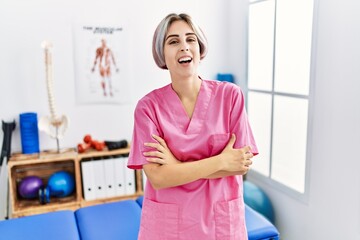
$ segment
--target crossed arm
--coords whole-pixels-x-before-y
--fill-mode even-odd
[[[159,189],[178,186],[195,181],[199,179],[211,179],[229,176],[246,174],[252,162],[253,155],[249,146],[239,149],[234,149],[233,146],[237,137],[233,134],[226,146],[220,154],[207,158],[196,161],[182,162],[176,159],[168,147],[165,141],[160,137],[153,134],[153,138],[158,142],[154,143],[145,143],[145,146],[154,148],[155,151],[144,152],[144,155],[149,163],[144,165],[143,168],[150,182],[155,189]]]

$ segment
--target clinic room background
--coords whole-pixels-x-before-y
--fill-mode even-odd
[[[99,139],[131,139],[133,123],[133,113],[137,100],[151,90],[169,83],[168,72],[156,67],[152,58],[151,45],[153,31],[162,17],[171,12],[186,12],[193,16],[203,28],[209,43],[209,53],[200,66],[201,76],[206,79],[215,79],[218,73],[232,73],[236,82],[246,91],[248,72],[248,28],[249,2],[257,2],[245,0],[217,0],[177,1],[173,0],[131,1],[119,0],[89,1],[1,0],[0,5],[0,118],[6,121],[17,120],[21,112],[35,112],[40,116],[49,114],[47,98],[42,42],[50,39],[53,45],[54,91],[58,112],[66,114],[70,120],[64,139],[60,141],[61,147],[75,147],[87,132]],[[283,240],[360,239],[360,161],[357,150],[360,145],[360,14],[360,2],[356,0],[314,0],[309,107],[305,183],[304,193],[294,194],[284,186],[258,174],[250,172],[247,177],[260,186],[270,196],[276,215],[276,225]],[[126,47],[122,61],[117,64],[121,72],[126,66],[126,99],[120,97],[114,102],[91,101],[85,96],[86,102],[78,102],[79,87],[76,82],[76,66],[78,37],[74,27],[76,23],[120,25]],[[55,148],[55,143],[46,134],[40,132],[40,146],[41,150]],[[20,130],[13,132],[12,152],[21,151]],[[4,135],[0,131],[0,145]]]

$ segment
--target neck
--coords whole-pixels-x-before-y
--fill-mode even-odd
[[[201,83],[201,79],[197,76],[188,78],[184,79],[184,78],[178,80],[174,79],[172,79],[172,87],[177,94],[181,100],[184,99],[196,99],[197,96],[200,89]]]

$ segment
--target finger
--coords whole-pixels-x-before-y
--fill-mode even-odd
[[[154,148],[161,152],[162,152],[164,151],[164,147],[162,146],[158,143],[144,143],[145,146]]]
[[[164,158],[164,154],[158,151],[150,151],[148,152],[144,152],[143,155],[147,157],[155,157],[163,159]]]
[[[167,146],[165,140],[162,138],[158,136],[153,134],[152,136],[155,140],[159,142],[160,144],[161,145],[165,147]]]
[[[166,163],[163,159],[157,158],[146,158],[147,161],[153,163],[157,163],[163,165]]]
[[[250,167],[248,166],[244,166],[244,169],[247,173],[249,171]]]
[[[244,147],[243,148],[244,152],[247,153],[251,153],[251,147],[250,146],[246,146]]]
[[[249,152],[247,153],[245,153],[245,157],[246,159],[250,159],[254,156],[253,153]]]
[[[245,164],[245,166],[250,167],[248,166],[252,165],[253,161],[252,163],[252,160],[248,159]]]
[[[236,138],[235,134],[231,134],[231,137],[227,145],[227,147],[233,148],[234,144],[236,140]]]

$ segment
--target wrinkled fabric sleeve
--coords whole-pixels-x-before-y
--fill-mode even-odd
[[[232,106],[231,115],[231,124],[230,122],[231,133],[234,133],[236,136],[236,141],[233,148],[242,148],[246,146],[251,146],[251,151],[254,155],[258,155],[258,150],[253,134],[248,118],[245,106],[245,101],[243,93],[239,87],[235,87],[233,90]]]
[[[157,142],[152,138],[152,134],[160,136],[156,120],[154,107],[150,103],[143,100],[140,100],[137,105],[135,109],[134,116],[134,126],[129,157],[128,164],[128,168],[135,169],[141,169],[143,165],[149,163],[143,154],[145,151],[149,151],[151,148],[144,146],[144,143],[149,142]]]

